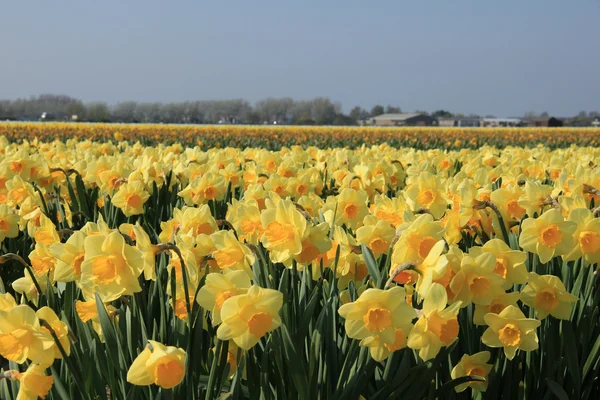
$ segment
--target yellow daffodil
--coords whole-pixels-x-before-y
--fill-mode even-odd
[[[572,261],[582,257],[590,264],[600,263],[600,218],[595,218],[590,210],[583,208],[577,208],[570,213],[567,220],[577,223],[577,228],[574,233],[574,237],[575,245],[572,251],[562,257],[566,261]]]
[[[248,350],[258,343],[259,340],[267,333],[278,328],[281,324],[281,319],[279,313],[283,303],[283,294],[279,291],[252,286],[247,293],[231,297],[224,302],[221,308],[221,314],[222,322],[217,331],[217,337],[221,340],[228,340],[232,339],[242,350]]]
[[[541,320],[550,315],[558,319],[569,320],[575,302],[579,299],[567,291],[562,281],[558,277],[551,275],[539,275],[533,272],[530,274],[528,284],[522,289],[520,297],[522,302],[535,310],[536,317]]]
[[[419,351],[420,358],[424,360],[428,360],[435,357],[439,352],[442,347],[451,344],[457,338],[459,330],[457,315],[462,303],[458,301],[447,307],[448,297],[445,289],[441,284],[433,283],[423,301],[422,315],[421,315],[408,336],[407,345],[408,347]]]
[[[484,351],[471,355],[464,354],[458,364],[452,369],[451,374],[452,379],[457,379],[466,376],[472,376],[485,379],[485,381],[473,381],[461,384],[455,387],[455,391],[460,393],[464,391],[469,387],[480,392],[486,392],[488,385],[488,376],[493,366],[492,364],[488,364],[490,357],[490,353],[488,351]]]
[[[406,192],[407,202],[414,212],[422,209],[426,209],[437,219],[441,218],[446,211],[449,203],[448,198],[442,185],[440,179],[428,171],[425,171],[418,176],[416,181],[407,188]]]
[[[509,293],[502,292],[492,298],[491,303],[487,305],[475,304],[475,311],[473,315],[473,323],[477,325],[486,325],[485,318],[484,320],[485,315],[489,313],[498,314],[504,310],[509,305],[517,307],[517,301],[519,300],[520,294],[519,292],[515,292]]]
[[[144,210],[143,206],[151,195],[146,191],[143,183],[139,181],[134,181],[132,182],[128,182],[120,186],[116,194],[111,199],[113,205],[118,208],[128,217],[134,215],[142,214]]]
[[[232,231],[219,231],[212,234],[211,238],[215,246],[216,250],[212,255],[216,261],[220,269],[242,270],[249,274],[253,273],[252,272],[251,268],[255,260],[255,256],[249,248],[238,241],[238,240]]]
[[[85,257],[84,246],[84,242],[86,235],[81,231],[75,231],[65,243],[56,243],[51,246],[50,249],[51,254],[56,258],[56,265],[54,271],[54,279],[59,282],[69,282],[78,280],[81,275],[81,266]]]
[[[6,311],[0,311],[0,355],[9,360],[19,363],[23,363],[26,359],[36,362],[45,359],[45,352],[53,346],[54,342],[51,336],[46,333],[41,329],[38,317],[33,309],[26,305],[18,305]]]
[[[11,380],[18,380],[20,385],[16,400],[32,400],[45,399],[53,385],[54,381],[53,376],[49,376],[45,374],[46,367],[38,364],[30,364],[30,365],[25,372],[21,373],[17,371],[10,371]]]
[[[555,209],[551,209],[536,219],[528,218],[522,222],[522,231],[519,240],[519,245],[525,250],[538,255],[542,263],[548,262],[555,256],[568,254],[575,247],[573,235],[577,227],[577,223],[570,221],[565,221],[563,216],[559,210]]]
[[[503,347],[506,357],[511,361],[514,357],[517,350],[532,351],[538,348],[538,338],[535,330],[540,326],[540,320],[526,318],[520,309],[514,306],[510,305],[498,314],[489,313],[484,316],[485,321],[488,326],[481,339],[484,344],[490,347]]]
[[[225,301],[230,298],[237,295],[246,293],[251,286],[251,280],[247,273],[243,270],[235,271],[231,270],[223,274],[219,273],[211,273],[206,276],[205,284],[200,289],[196,300],[204,309],[211,312],[211,318],[213,326],[217,326],[222,322],[221,315],[221,309]]]
[[[412,328],[412,321],[416,316],[415,310],[405,302],[405,292],[403,288],[395,287],[389,290],[373,289],[366,289],[356,301],[342,305],[337,312],[345,319],[345,327],[347,335],[352,338],[361,340],[360,345],[369,348],[372,358],[378,361],[386,360],[390,353],[406,347],[406,338]]]
[[[469,250],[470,254],[476,257],[483,253],[490,253],[496,257],[496,264],[494,269],[494,273],[500,276],[504,281],[503,287],[507,289],[513,286],[513,284],[522,284],[526,282],[528,277],[528,273],[525,264],[527,257],[527,253],[517,250],[513,250],[503,241],[499,239],[491,239],[481,247],[473,247]]]
[[[125,243],[125,241],[120,232],[114,231],[107,235],[94,235],[86,237],[84,242],[85,258],[81,266],[81,276],[80,285],[86,299],[94,299],[95,293],[99,294],[102,300],[106,302],[118,299],[121,295],[130,295],[141,290],[138,279],[143,270],[144,264],[139,250]]]
[[[20,217],[15,213],[14,213],[12,208],[5,204],[0,204],[0,244],[6,238],[14,238],[18,236],[19,230],[19,223]]]
[[[270,257],[273,262],[286,262],[301,253],[302,249],[302,242],[309,232],[306,219],[289,200],[281,200],[277,206],[269,207],[261,213],[261,220],[264,232],[261,239],[263,246],[270,251]]]
[[[395,230],[387,221],[379,220],[372,216],[367,216],[364,221],[364,225],[356,230],[356,239],[358,243],[364,244],[369,247],[376,257],[378,257],[383,254],[386,254],[395,235]]]
[[[186,360],[186,353],[183,349],[172,346],[166,346],[158,342],[152,340],[148,340],[148,345],[134,360],[127,373],[127,381],[137,386],[157,385],[165,389],[170,389],[180,384],[185,376]]]

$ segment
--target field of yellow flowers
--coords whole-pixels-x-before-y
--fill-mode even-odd
[[[412,147],[418,149],[433,149],[440,148],[454,150],[465,148],[477,149],[485,145],[492,145],[498,148],[510,146],[534,147],[540,143],[551,149],[568,147],[574,144],[581,146],[600,146],[600,128],[567,127],[563,128],[451,128],[429,127],[356,127],[292,126],[200,125],[121,124],[53,123],[12,123],[0,123],[0,136],[4,136],[11,141],[21,142],[23,139],[47,141],[72,139],[102,141],[114,140],[118,141],[139,142],[147,146],[153,146],[159,143],[166,144],[178,144],[191,147],[199,146],[204,149],[232,147],[241,148],[251,147],[275,150],[296,145],[324,148],[358,148],[363,145],[378,145],[385,142],[392,147]]]
[[[512,138],[500,135],[488,146],[470,150],[488,137],[484,131],[447,135],[441,130],[302,128],[271,129],[223,127],[212,131],[207,128],[50,124],[2,124],[0,142],[0,399],[383,399],[600,399],[600,166],[600,148],[582,145],[596,143],[597,132],[514,130]],[[541,135],[550,147],[525,145],[539,141],[527,135]],[[449,142],[458,150],[428,149]],[[388,144],[359,145],[378,142],[388,137]],[[410,147],[420,137],[423,145]]]

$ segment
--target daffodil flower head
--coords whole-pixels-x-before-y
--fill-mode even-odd
[[[482,336],[482,342],[490,347],[502,347],[507,358],[512,361],[517,351],[517,350],[530,351],[537,349],[539,345],[536,330],[540,325],[540,321],[535,319],[526,318],[520,309],[509,304],[500,314],[488,313],[483,317],[488,327]]]

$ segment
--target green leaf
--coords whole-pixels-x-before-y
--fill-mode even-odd
[[[369,248],[365,245],[361,243],[361,248],[362,252],[368,271],[374,282],[376,287],[380,287],[380,285],[382,278],[377,264],[372,253]]]
[[[577,343],[571,322],[567,321],[562,321],[562,328],[564,348],[564,354],[567,361],[568,371],[573,381],[576,392],[574,397],[578,398],[580,397],[581,383],[582,383],[581,372],[576,343]]]
[[[288,367],[288,373],[291,377],[295,387],[301,399],[309,399],[308,386],[309,388],[304,358],[299,355],[288,331],[285,325],[281,325],[280,332],[281,343],[283,346],[283,352],[286,363],[286,367]]]
[[[600,336],[597,336],[596,340],[589,354],[583,367],[583,379],[586,379],[590,369],[594,363],[595,364],[599,360],[600,348]]]
[[[546,382],[549,388],[556,397],[560,400],[570,400],[569,396],[568,395],[560,385],[554,381],[550,379],[546,379]]]

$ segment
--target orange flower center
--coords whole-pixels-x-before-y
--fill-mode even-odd
[[[476,296],[482,296],[486,294],[489,290],[491,286],[491,283],[489,279],[481,276],[477,277],[475,277],[469,287],[470,287],[470,291]]]
[[[81,262],[82,264],[84,257],[85,259],[85,254],[82,252],[81,252],[74,258],[72,263],[70,264],[72,265],[76,275],[81,275]]]
[[[583,253],[588,254],[600,252],[600,236],[597,232],[589,231],[582,231],[579,236],[579,243]]]
[[[550,288],[538,292],[535,299],[535,306],[538,308],[548,312],[551,311],[557,307],[559,302],[558,301],[554,290]]]
[[[6,334],[0,334],[0,352],[6,359],[14,361],[20,359],[24,350],[24,347],[21,343],[18,338],[11,333]]]
[[[218,193],[215,187],[211,186],[207,186],[204,190],[203,192],[204,196],[205,199],[210,200],[215,199]]]
[[[424,259],[429,255],[430,251],[434,246],[437,242],[433,237],[429,236],[424,238],[423,238],[419,244],[418,249],[418,254],[421,259]]]
[[[141,207],[142,205],[142,200],[140,196],[139,195],[134,193],[134,194],[129,195],[127,198],[127,205],[132,208],[137,209]]]
[[[394,282],[395,282],[402,285],[408,284],[410,285],[414,284],[417,280],[418,275],[415,271],[405,270],[401,272],[394,278]]]
[[[154,370],[154,380],[155,384],[164,388],[171,388],[179,384],[183,378],[185,373],[184,365],[180,361],[172,359],[167,356],[161,359],[157,364]]]
[[[503,311],[506,306],[504,304],[500,303],[492,303],[489,307],[489,312],[491,313],[498,314]]]
[[[485,369],[483,367],[479,366],[472,366],[466,370],[466,375],[472,376],[476,376],[485,377],[486,375]]]
[[[97,256],[92,262],[92,274],[95,276],[96,280],[102,284],[108,284],[114,281],[118,274],[119,269],[115,260],[114,256]]]
[[[518,346],[521,341],[521,333],[518,327],[514,324],[508,323],[502,328],[498,331],[500,340],[504,346]]]
[[[235,292],[227,290],[228,291],[219,292],[216,296],[215,300],[215,304],[218,310],[221,310],[223,303],[228,299],[235,295]]]
[[[296,193],[300,194],[298,195],[302,195],[306,194],[307,190],[307,186],[303,184],[299,184],[296,189]]]
[[[347,219],[355,219],[358,215],[359,211],[358,206],[352,203],[348,203],[344,208],[344,214]]]
[[[514,218],[518,218],[524,214],[526,210],[523,208],[518,204],[518,200],[514,199],[509,201],[508,201],[506,205],[507,209],[509,215]]]
[[[0,218],[0,230],[4,231],[8,231],[10,227],[10,226],[7,220],[3,218]]]
[[[386,329],[392,326],[392,321],[391,314],[389,310],[384,308],[372,308],[363,316],[363,320],[367,329],[372,332],[381,332]]]
[[[437,313],[433,313],[428,319],[428,329],[435,334],[439,338],[441,342],[447,345],[453,342],[457,336],[459,331],[459,325],[456,317],[448,319],[444,319],[438,316]]]
[[[540,241],[543,245],[547,247],[554,248],[562,241],[562,233],[556,224],[552,224],[542,229],[540,237]]]
[[[428,207],[432,205],[436,198],[436,192],[430,189],[423,189],[425,190],[421,190],[417,196],[417,202],[423,206]]]
[[[406,336],[403,330],[399,328],[395,328],[395,340],[393,344],[384,344],[388,351],[393,352],[401,349],[405,347],[406,343]]]
[[[293,226],[289,224],[284,224],[274,221],[268,224],[265,231],[265,235],[268,241],[273,245],[277,245],[285,243],[294,240],[295,236],[295,230]]]
[[[272,325],[272,317],[268,313],[264,312],[257,312],[252,315],[248,321],[248,328],[250,333],[255,336],[259,338],[263,336],[271,329]]]
[[[496,260],[496,264],[493,272],[503,278],[506,279],[507,275],[507,269],[505,265],[506,261],[503,257],[497,257]]]
[[[385,240],[380,238],[376,238],[376,239],[371,240],[370,245],[371,250],[373,251],[375,255],[380,255],[387,252],[387,251],[389,247],[389,242]]]

